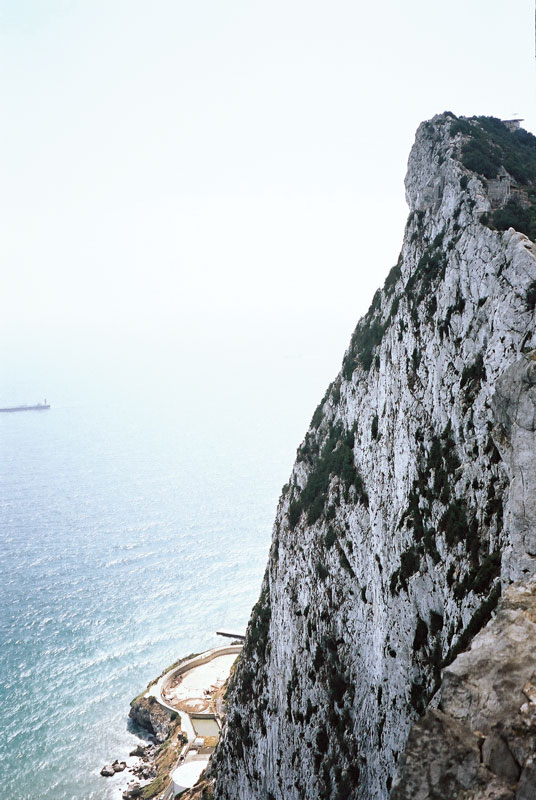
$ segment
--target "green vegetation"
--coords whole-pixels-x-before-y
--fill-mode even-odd
[[[489,487],[487,497],[487,501],[485,509],[485,519],[486,525],[490,525],[493,516],[497,516],[498,528],[502,529],[503,519],[503,505],[502,496],[497,494],[495,490],[494,481],[492,481]],[[494,447],[492,452],[498,453],[497,449]]]
[[[447,544],[451,547],[461,541],[464,541],[467,537],[469,526],[467,515],[467,506],[464,500],[453,500],[441,518],[439,524],[439,530],[444,533]]]
[[[536,195],[531,192],[528,197],[532,199],[532,204],[528,207],[524,206],[515,198],[509,199],[505,206],[496,210],[482,221],[490,227],[500,231],[504,231],[511,227],[532,239],[536,239]]]
[[[416,374],[420,365],[422,357],[422,353],[418,348],[414,348],[411,358],[411,368],[413,373]]]
[[[383,289],[386,294],[390,294],[393,291],[397,281],[401,278],[401,269],[398,263],[397,265],[393,266],[387,276],[386,280],[385,280]]]
[[[465,167],[488,179],[496,179],[502,166],[512,176],[517,183],[526,188],[528,196],[528,205],[524,205],[515,198],[511,198],[504,207],[496,210],[492,213],[482,215],[481,222],[491,228],[502,231],[512,227],[534,240],[536,235],[536,137],[522,129],[511,131],[501,120],[491,117],[474,117],[468,120],[457,120],[451,124],[451,136],[461,132],[468,140],[462,145],[461,160]],[[461,188],[467,188],[467,176],[462,176],[460,183]]]
[[[397,594],[402,589],[407,590],[407,580],[420,570],[420,556],[416,548],[413,544],[411,547],[401,554],[401,563],[400,568],[391,575],[390,582],[390,590],[393,595]]]
[[[443,251],[438,247],[432,245],[426,249],[420,258],[416,268],[410,277],[406,286],[406,294],[411,295],[419,283],[419,293],[415,297],[417,304],[427,297],[433,282],[437,279],[441,280],[443,279],[446,266],[446,257]]]
[[[385,330],[379,320],[375,319],[367,324],[365,318],[358,326],[352,335],[349,353],[343,364],[343,374],[346,379],[350,380],[354,371],[359,363],[365,371],[369,371],[373,361],[374,353],[374,349],[381,343]]]
[[[405,288],[405,292],[412,321],[416,326],[419,320],[418,310],[421,305],[426,302],[426,313],[425,317],[428,322],[432,321],[437,309],[437,300],[434,293],[438,283],[444,279],[447,262],[447,258],[442,246],[443,232],[434,238],[434,243],[425,249],[407,283]]]
[[[443,628],[444,623],[444,619],[441,614],[431,610],[430,615],[430,633],[434,636],[439,634]]]
[[[329,526],[327,531],[325,535],[324,542],[326,548],[329,549],[331,548],[337,539],[337,535],[336,532],[332,526]]]
[[[413,648],[414,651],[418,651],[427,645],[428,639],[428,627],[425,621],[418,617],[417,624],[414,637]]]
[[[334,383],[332,381],[329,385],[322,399],[315,410],[311,422],[311,427],[317,430],[322,420],[323,412],[323,407],[330,395],[334,387]]]
[[[326,567],[322,562],[318,561],[316,565],[316,572],[320,580],[324,581],[328,576],[329,575],[329,571]]]
[[[463,580],[454,586],[454,595],[456,599],[461,599],[471,591],[477,594],[487,594],[490,590],[493,583],[500,575],[502,554],[498,549],[487,556],[480,565],[473,566],[471,570],[464,576]]]
[[[319,782],[319,797],[344,800],[348,797],[348,790],[355,786],[359,776],[359,770],[355,765],[358,760],[356,741],[352,735],[353,723],[350,711],[355,699],[355,688],[351,679],[339,654],[339,648],[343,641],[333,635],[325,634],[317,646],[313,664],[315,680],[322,684],[327,700],[326,713],[322,715],[320,723],[313,733],[309,734],[314,756],[314,770]],[[341,761],[352,765],[345,770],[340,766]],[[334,795],[328,787],[338,787],[338,791]],[[310,715],[303,718],[306,723]]]
[[[269,626],[271,618],[271,611],[269,590],[266,584],[264,584],[259,599],[253,608],[245,642],[242,651],[239,665],[241,668],[245,661],[250,661],[252,656],[255,655],[260,658],[264,657],[265,652],[268,641]],[[242,671],[241,669],[236,672]]]
[[[329,737],[325,727],[321,725],[317,732],[315,743],[317,752],[321,754],[321,755],[327,753],[328,748],[329,744]]]
[[[451,124],[450,132],[452,137],[460,133],[469,138],[462,148],[462,162],[465,167],[487,178],[496,178],[501,165],[522,185],[536,180],[536,137],[522,129],[512,131],[500,120],[494,117],[478,116],[465,120],[457,120]]]
[[[420,715],[424,713],[426,706],[428,697],[428,693],[425,686],[421,683],[415,680],[412,684],[410,692],[410,702],[415,711]]]
[[[470,508],[466,501],[454,497],[454,487],[461,475],[459,458],[450,421],[440,436],[432,436],[427,456],[423,451],[420,465],[408,497],[408,505],[399,522],[398,529],[402,530],[404,526],[413,531],[413,541],[401,555],[400,567],[391,574],[389,583],[391,594],[396,595],[402,590],[406,591],[409,578],[423,568],[423,557],[427,555],[437,564],[441,560],[435,539],[442,534],[449,548],[454,548],[462,542],[471,567],[462,580],[455,578],[453,564],[449,569],[446,576],[447,585],[453,589],[455,597],[460,598],[470,591],[480,594],[486,594],[500,570],[500,553],[481,555],[481,538],[479,524],[489,527],[494,519],[498,530],[502,527],[502,493],[496,493],[494,484],[499,478],[491,476],[485,513],[480,523],[476,509]],[[481,370],[478,364],[473,370],[470,366],[466,375],[466,386],[472,381],[475,375],[480,375]],[[494,453],[496,449],[492,441],[493,451],[489,449],[491,463],[497,463]],[[437,501],[445,507],[438,520]],[[422,431],[417,438],[424,450]]]
[[[420,560],[417,552],[414,547],[411,547],[401,555],[401,563],[400,574],[403,579],[407,579],[417,572],[420,564]]]
[[[342,567],[350,574],[356,578],[355,573],[344,551],[339,544],[339,561]]]
[[[311,463],[311,460],[317,456],[319,452],[319,447],[317,443],[317,438],[314,432],[310,430],[306,433],[303,443],[297,448],[297,461],[300,462],[305,461]]]
[[[140,795],[143,800],[150,800],[155,797],[162,792],[166,788],[169,778],[168,776],[164,777],[161,776],[156,778],[149,784],[143,788]]]
[[[355,465],[353,452],[354,442],[354,431],[343,432],[341,423],[329,427],[328,434],[321,452],[314,462],[306,484],[298,498],[294,497],[289,507],[289,523],[291,528],[295,527],[303,512],[307,512],[307,524],[314,524],[324,512],[331,476],[339,476],[344,488],[345,499],[347,500],[350,488],[355,487],[357,500],[368,507],[368,497],[361,477]]]
[[[486,373],[483,356],[482,352],[479,352],[473,362],[465,366],[462,372],[460,383],[460,388],[464,390],[463,394],[464,402],[464,408],[466,411],[473,402],[482,382],[486,380]]]
[[[343,361],[342,370],[343,377],[347,380],[351,379],[355,370],[359,365],[367,373],[374,364],[377,370],[380,365],[379,353],[375,352],[383,339],[384,335],[398,311],[402,295],[398,295],[393,298],[389,312],[383,322],[379,313],[381,307],[382,293],[379,289],[375,294],[365,317],[360,321],[351,338],[350,345]],[[389,272],[384,285],[384,294],[386,300],[392,295],[396,284],[401,276],[400,260]]]
[[[289,505],[288,519],[290,527],[294,529],[301,517],[303,506],[299,500],[293,500]]]

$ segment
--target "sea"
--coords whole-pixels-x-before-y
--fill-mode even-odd
[[[4,357],[0,405],[48,399],[50,410],[0,415],[0,783],[5,800],[111,800],[120,796],[119,782],[99,776],[102,765],[125,757],[140,740],[128,720],[129,701],[166,667],[181,657],[224,643],[215,633],[220,628],[243,632],[260,590],[278,498],[315,407],[339,366],[347,331],[301,337],[292,329],[266,323],[245,333],[244,327],[171,337],[89,336],[82,343],[58,338],[56,351],[29,340]]]

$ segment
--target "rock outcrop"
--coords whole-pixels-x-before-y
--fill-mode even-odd
[[[510,476],[508,507],[505,522],[507,533],[507,542],[503,558],[503,571],[511,580],[523,580],[536,572],[536,467],[536,351],[532,351],[525,358],[509,367],[499,379],[492,404],[496,423],[493,435]]]
[[[170,734],[174,726],[174,719],[172,712],[160,705],[154,697],[141,695],[131,702],[129,714],[130,718],[139,726],[153,735],[158,743],[164,742]]]
[[[412,728],[391,796],[393,800],[443,799],[461,797],[468,800],[532,800],[536,794],[536,583],[528,585],[517,584],[507,589],[495,619],[475,637],[469,651],[461,654],[444,672],[439,710],[429,710]]]
[[[443,686],[441,708],[437,708],[442,669],[453,677],[465,656],[460,655],[493,614],[505,585],[532,576],[536,554],[532,457],[534,450],[534,364],[530,353],[535,346],[536,250],[528,237],[513,229],[491,230],[491,203],[485,178],[474,169],[476,151],[486,154],[484,174],[504,155],[505,168],[520,182],[519,163],[536,157],[536,139],[523,132],[499,131],[486,152],[486,122],[460,120],[447,112],[420,126],[409,160],[406,188],[410,212],[400,257],[354,332],[340,372],[316,410],[279,503],[270,554],[259,600],[252,613],[243,653],[230,686],[228,722],[213,767],[217,800],[384,800],[390,794],[413,721],[430,709],[410,739],[404,764],[427,736],[448,761],[447,747],[457,754],[444,775],[453,787],[491,775],[489,787],[508,780],[518,793],[533,767],[493,722],[487,730],[453,713]]]

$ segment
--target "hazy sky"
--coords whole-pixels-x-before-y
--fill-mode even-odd
[[[292,330],[292,319],[311,348],[328,339],[339,362],[351,331],[398,254],[406,213],[403,184],[408,153],[419,122],[447,109],[459,114],[520,115],[535,132],[534,8],[532,0],[480,0],[359,2],[355,0],[188,0],[0,0],[0,69],[2,88],[0,257],[1,261],[0,332],[4,349],[37,335],[44,348],[59,336],[72,343],[84,336],[171,338],[187,327],[217,339],[232,325],[247,335],[247,320],[256,320],[264,331]]]

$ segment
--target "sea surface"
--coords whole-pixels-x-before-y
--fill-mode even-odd
[[[115,783],[99,776],[101,765],[126,756],[138,740],[128,725],[129,701],[168,665],[183,656],[223,643],[214,633],[219,627],[243,631],[260,590],[278,498],[315,406],[338,365],[323,353],[311,356],[286,348],[280,341],[273,351],[256,347],[225,353],[216,342],[196,354],[172,347],[128,360],[116,351],[98,357],[65,359],[63,364],[29,358],[17,374],[9,368],[0,394],[1,404],[39,400],[37,384],[53,407],[48,411],[0,415],[0,785],[7,800],[107,800],[121,796]]]

